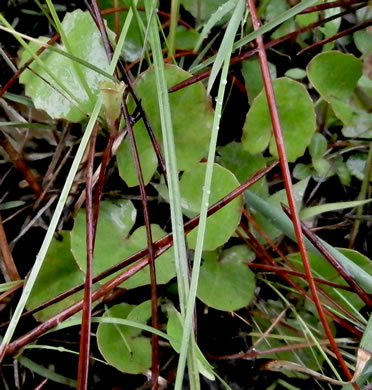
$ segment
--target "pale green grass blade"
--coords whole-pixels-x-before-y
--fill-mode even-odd
[[[206,39],[210,32],[213,27],[228,13],[235,7],[237,0],[230,0],[225,3],[219,7],[218,7],[216,11],[212,14],[207,22],[204,26],[202,32],[201,32],[197,42],[195,44],[193,51],[197,52],[202,44],[204,39]]]
[[[42,265],[48,249],[51,242],[58,223],[62,214],[64,206],[87,145],[94,126],[97,120],[102,104],[99,96],[98,98],[78,149],[68,175],[46,234],[39,252],[37,256],[33,267],[13,315],[0,346],[0,356],[10,341],[13,335],[30,294]],[[108,71],[113,74],[123,46],[124,42],[133,14],[131,11],[129,11],[124,25]]]
[[[20,283],[22,281],[18,280],[17,281],[13,281],[2,283],[0,285],[0,293],[7,291],[13,287],[14,287]]]
[[[34,362],[30,359],[24,356],[21,356],[17,359],[21,365],[27,368],[31,371],[35,373],[56,383],[59,383],[72,388],[75,388],[77,382],[74,380],[66,377],[44,367]]]
[[[372,198],[367,200],[362,200],[342,202],[329,203],[306,208],[300,212],[300,216],[302,220],[305,220],[326,212],[340,210],[349,208],[353,208],[359,206],[364,205],[372,201]]]
[[[189,291],[188,268],[185,238],[183,224],[183,219],[182,210],[180,202],[181,197],[179,188],[178,173],[174,139],[172,121],[167,87],[164,70],[164,66],[162,50],[157,23],[157,15],[154,11],[156,8],[156,1],[149,0],[145,0],[145,6],[147,18],[149,26],[149,39],[152,50],[159,107],[162,128],[165,162],[166,162],[170,205],[172,230],[174,239],[175,263],[180,306],[182,318],[185,319],[186,305],[186,301]],[[195,371],[198,372],[197,358],[193,347],[189,356],[188,364],[190,373],[194,372],[190,377],[190,385],[193,390],[198,390],[200,387],[199,378],[195,378]]]
[[[264,25],[259,29],[247,35],[235,43],[233,47],[233,50],[239,49],[259,36],[265,33],[270,31],[282,23],[301,12],[306,8],[318,3],[318,0],[303,0],[303,1],[281,14],[277,18],[270,22]],[[190,72],[196,73],[204,69],[214,62],[217,56],[213,56],[194,68],[190,69]]]
[[[17,95],[12,93],[6,92],[3,96],[3,98],[29,107],[35,108],[31,99],[25,96]]]
[[[273,206],[265,200],[259,197],[250,191],[246,191],[244,195],[246,200],[246,203],[265,217],[286,235],[296,242],[295,234],[291,220],[287,217],[283,211]],[[365,271],[350,260],[336,249],[321,239],[320,240],[325,247],[336,259],[352,277],[360,286],[363,289],[370,294],[372,293],[372,276]],[[322,256],[322,255],[309,241],[306,237],[304,237],[306,246],[307,249]]]
[[[186,363],[186,360],[192,327],[192,323],[198,282],[207,220],[207,211],[209,203],[209,196],[212,179],[214,162],[220,121],[222,113],[222,107],[227,81],[229,65],[234,38],[244,12],[245,4],[244,0],[238,0],[233,16],[226,31],[219,53],[221,53],[223,66],[215,110],[210,143],[209,148],[206,171],[201,204],[199,225],[196,246],[194,256],[191,282],[189,295],[188,295],[186,315],[184,323],[182,340],[179,360],[176,377],[175,390],[181,390],[183,381],[183,375]]]
[[[180,1],[178,0],[172,0],[171,5],[171,13],[170,20],[169,33],[167,41],[168,47],[168,54],[170,57],[174,56],[175,51],[175,47],[176,33],[179,15]]]
[[[169,198],[171,213],[172,230],[174,237],[175,258],[181,313],[183,317],[185,314],[185,309],[186,299],[189,288],[186,247],[184,234],[182,210],[180,202],[180,196],[177,165],[171,113],[164,70],[164,65],[161,44],[156,20],[157,16],[154,11],[157,3],[151,0],[146,0],[145,5],[149,26],[149,39],[152,50],[156,80],[158,99],[162,129],[165,158],[168,176]]]
[[[54,346],[39,344],[30,344],[23,347],[23,350],[30,349],[35,349],[50,350],[63,353],[68,353],[76,355],[79,355],[79,352],[75,351],[59,346]],[[106,361],[93,357],[89,358],[93,360],[101,363],[107,365],[109,365]]]
[[[207,92],[209,94],[218,74],[227,55],[228,55],[230,59],[232,48],[236,33],[238,29],[243,16],[244,8],[244,1],[243,3],[239,0],[234,2],[236,7],[231,18],[229,22],[225,33],[217,54],[214,62],[212,68],[208,83]]]

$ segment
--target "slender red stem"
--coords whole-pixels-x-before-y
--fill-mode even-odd
[[[149,264],[151,290],[152,312],[152,324],[153,328],[158,329],[158,300],[156,276],[156,272],[154,258],[154,248],[148,207],[147,196],[142,171],[141,164],[132,125],[132,121],[129,115],[127,107],[125,102],[123,102],[122,107],[126,124],[127,124],[128,134],[131,146],[133,158],[135,163],[140,190],[142,206],[145,223],[147,241]],[[159,340],[157,335],[152,334],[152,390],[158,390],[159,366],[158,347],[159,349]]]
[[[343,358],[335,341],[328,323],[322,306],[319,297],[315,282],[313,276],[302,233],[301,226],[296,206],[293,190],[291,176],[289,168],[279,116],[267,58],[262,35],[256,39],[261,70],[271,118],[272,122],[274,135],[278,151],[280,164],[283,176],[284,183],[295,232],[308,283],[321,321],[332,348],[343,371],[348,379],[351,380],[352,376]],[[247,0],[247,6],[249,7],[252,23],[255,31],[259,29],[261,24],[257,14],[256,8],[253,0]]]
[[[95,234],[93,210],[93,198],[92,194],[93,184],[93,170],[95,149],[97,132],[100,124],[96,123],[91,138],[88,159],[86,186],[86,269],[84,295],[83,303],[82,320],[79,357],[78,365],[77,386],[77,390],[87,390],[88,386],[88,381],[90,346],[91,322],[91,314],[92,302],[91,298],[92,292],[93,262],[94,244]]]
[[[332,42],[342,37],[363,29],[364,29],[372,25],[372,19],[370,19],[360,24],[347,29],[340,32],[328,38],[322,40],[306,47],[298,52],[297,55],[300,55],[308,51],[313,50],[326,44],[330,42]]]

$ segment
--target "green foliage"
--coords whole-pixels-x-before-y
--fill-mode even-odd
[[[191,13],[196,20],[202,21],[206,21],[217,11],[219,7],[223,6],[224,3],[226,3],[226,0],[204,0],[200,2],[192,0],[181,0],[181,4],[183,5],[185,9]],[[232,15],[230,14],[218,21],[217,25],[225,23],[229,18]]]
[[[27,310],[35,308],[46,301],[55,297],[59,294],[84,282],[84,275],[75,262],[70,250],[70,239],[69,232],[61,232],[58,237],[53,240],[50,246],[43,264],[26,306]],[[38,321],[45,321],[82,298],[83,292],[78,292],[53,305],[48,307],[34,315]]]
[[[203,256],[204,261],[201,267],[197,296],[201,300],[207,305],[216,309],[226,311],[235,311],[240,309],[249,305],[254,296],[255,284],[254,274],[245,263],[255,258],[255,255],[244,245],[238,245],[230,248],[224,251],[220,254],[217,252],[205,252]]]
[[[334,267],[322,257],[312,252],[309,252],[309,258],[311,263],[311,267],[315,277],[316,276],[335,283],[346,286],[348,285],[342,277]],[[364,303],[356,293],[339,289],[336,289],[325,285],[321,287],[333,297],[340,305],[345,306],[345,301],[349,305],[348,310],[351,306],[355,311],[359,312],[364,305]],[[357,251],[348,249],[340,248],[340,252],[344,254],[348,259],[372,276],[372,261],[368,258]],[[298,253],[290,256],[290,260],[300,269],[303,270],[303,267],[300,255]],[[299,283],[304,284],[302,280],[298,280]]]
[[[260,32],[244,33],[251,30],[244,2],[237,0],[181,0],[182,7],[191,14],[200,30],[178,26],[175,32],[175,49],[199,51],[210,33],[219,25],[225,30],[218,54],[196,65],[213,44],[207,44],[192,66],[194,70],[213,64],[207,91],[202,81],[167,95],[168,88],[193,75],[182,69],[186,59],[173,58],[175,65],[163,65],[163,49],[167,50],[167,42],[158,38],[162,32],[152,1],[101,0],[101,8],[123,7],[116,26],[114,13],[105,15],[110,37],[117,28],[121,30],[128,16],[134,14],[122,52],[125,61],[134,61],[144,56],[155,63],[134,79],[133,84],[167,164],[168,174],[167,181],[157,172],[158,160],[143,120],[134,124],[134,135],[139,153],[144,182],[157,190],[159,201],[170,203],[173,234],[176,250],[170,249],[156,260],[157,284],[165,284],[176,276],[176,260],[181,314],[173,306],[167,309],[167,329],[171,346],[183,356],[181,345],[186,333],[185,304],[188,295],[189,280],[180,208],[186,217],[194,217],[209,205],[221,199],[278,156],[258,58],[244,60],[239,74],[244,80],[250,108],[245,116],[242,139],[220,147],[215,161],[212,129],[216,139],[220,121],[229,97],[216,99],[216,111],[208,94],[224,62],[228,63],[232,50],[250,42],[260,33],[278,27],[270,36],[275,38],[318,20],[319,12],[294,16],[298,10],[317,2],[306,0],[291,8],[287,0],[264,0],[259,2],[259,15],[265,23]],[[286,77],[276,79],[276,66],[269,63],[284,137],[288,160],[296,163],[292,175],[300,181],[293,186],[297,208],[300,212],[310,177],[319,182],[337,174],[343,185],[350,185],[352,176],[366,183],[367,153],[353,151],[353,145],[364,146],[364,140],[372,138],[370,55],[372,50],[369,31],[359,31],[352,36],[361,57],[330,50],[334,47],[333,42],[323,47],[324,52],[314,57],[305,68],[279,69]],[[236,245],[234,234],[241,220],[243,200],[240,196],[207,219],[199,281],[192,290],[204,304],[215,309],[229,312],[255,305],[258,310],[250,311],[253,329],[252,336],[256,350],[285,346],[290,341],[305,342],[309,337],[304,321],[318,339],[324,338],[315,309],[290,289],[296,300],[294,306],[270,299],[255,300],[256,276],[245,263],[256,258],[246,245]],[[109,66],[99,31],[88,13],[79,10],[66,14],[60,31],[63,43],[54,47],[66,52],[66,57],[48,49],[19,78],[36,108],[43,110],[52,118],[80,122],[92,115],[96,121],[100,105],[95,105],[101,89],[105,118],[101,122],[113,127],[119,116],[124,85],[112,82],[104,75]],[[106,361],[120,371],[133,374],[144,373],[151,367],[151,341],[140,329],[102,319],[126,320],[145,325],[151,317],[151,302],[147,301],[137,306],[121,303],[105,310],[97,331],[98,347]],[[86,264],[86,212],[82,208],[75,218],[72,232],[63,232],[53,240],[27,304],[30,309],[83,281]],[[93,263],[94,276],[148,246],[145,226],[136,226],[137,211],[132,201],[117,198],[101,201]],[[285,189],[277,191],[277,182],[269,189],[268,180],[264,177],[246,193],[247,205],[259,225],[271,239],[277,239],[284,234],[293,237],[292,225],[281,210],[281,203],[287,203]],[[327,247],[357,282],[370,294],[372,272],[371,261],[358,252]],[[128,137],[125,137],[116,153],[117,171],[128,187],[138,186],[138,175]],[[323,349],[309,348],[264,356],[295,361],[319,371],[325,359]],[[341,277],[307,242],[314,275],[345,285]],[[321,204],[301,210],[301,217],[305,220],[326,212],[364,205],[370,200],[360,200]],[[325,290],[337,301],[365,322],[359,313],[364,304],[355,293],[339,290],[326,286]],[[197,357],[189,373],[190,382],[200,372],[212,381],[216,378],[213,371],[191,337],[191,358]],[[82,297],[80,292],[36,314],[36,320],[45,321]],[[131,289],[150,284],[149,270],[144,268],[119,287]],[[214,161],[209,203],[202,201],[206,172],[206,155],[210,163]],[[317,29],[316,33],[328,38],[339,30],[341,19],[337,19]],[[263,340],[262,335],[282,311],[289,308],[282,320]],[[152,236],[155,241],[167,234],[159,225],[150,224]],[[195,251],[198,227],[187,235],[188,248]],[[4,126],[39,128],[35,123],[2,122]],[[296,38],[299,45],[306,47],[312,31]],[[339,148],[340,127],[349,144],[345,149]],[[128,94],[129,115],[137,111],[134,99]],[[227,64],[222,73],[219,88],[224,93]],[[32,56],[26,49],[21,55],[21,66]],[[30,105],[30,99],[12,97],[17,103]],[[320,97],[314,106],[309,90],[314,95],[313,86]],[[322,16],[331,16],[341,10],[337,8],[323,12]],[[302,269],[298,253],[289,259]],[[34,41],[30,46],[33,53],[41,46]],[[263,243],[262,237],[251,227],[251,232]],[[89,65],[77,63],[71,54]],[[357,14],[357,20],[366,20],[365,15]],[[298,282],[306,288],[306,283],[298,278]],[[152,51],[148,52],[147,39]],[[91,66],[101,69],[97,73]],[[199,261],[202,248],[200,240]]]
[[[213,117],[213,110],[210,100],[206,95],[204,86],[200,82],[169,95],[175,141],[178,170],[189,169],[194,166],[207,154]],[[161,121],[158,104],[154,104],[156,84],[154,68],[150,68],[139,77],[134,85],[138,95],[142,100],[142,104],[160,145],[162,145]],[[158,163],[147,130],[141,120],[134,127],[136,138],[145,184],[149,182],[157,168]],[[130,146],[129,140],[125,138],[117,152],[117,157],[119,172],[124,181],[131,187],[139,184]],[[177,66],[169,65],[164,68],[168,88],[188,78],[190,74]],[[134,109],[134,103],[130,98],[129,107]]]
[[[78,122],[83,120],[92,112],[95,102],[89,98],[74,67],[79,67],[82,74],[94,95],[97,96],[99,83],[106,78],[93,70],[78,64],[73,65],[72,60],[57,53],[46,50],[41,54],[40,58],[48,69],[61,81],[70,95],[56,86],[50,75],[36,61],[30,66],[33,71],[27,70],[21,74],[19,81],[25,85],[26,94],[32,98],[35,107],[46,112],[53,118],[63,118],[73,122]],[[72,54],[106,71],[109,64],[99,31],[89,14],[80,10],[66,14],[62,24],[63,28],[71,46]],[[23,52],[21,59],[21,66],[30,58],[29,52]],[[33,43],[29,46],[35,53],[39,48],[39,44]],[[66,50],[63,45],[56,45],[61,49]],[[89,41],[85,38],[89,34]],[[41,40],[47,41],[46,37]]]
[[[256,57],[248,60],[242,63],[241,71],[244,78],[246,89],[247,91],[249,104],[252,105],[254,98],[260,93],[263,88],[263,81],[259,61]],[[275,79],[276,77],[276,68],[274,64],[269,63],[270,73],[272,78]]]
[[[234,232],[240,221],[243,201],[242,197],[238,197],[213,215],[208,218],[203,250],[213,250],[222,245],[229,239]],[[199,212],[202,196],[202,188],[207,164],[201,163],[191,170],[187,170],[183,175],[180,182],[181,200],[185,214],[195,215]],[[213,173],[210,197],[210,204],[214,203],[222,198],[234,189],[238,187],[239,183],[233,174],[225,168],[215,163]],[[196,238],[198,228],[194,228],[187,236],[190,248],[195,248]]]
[[[118,201],[102,201],[100,208],[95,246],[93,268],[95,275],[114,265],[141,250],[147,246],[146,230],[144,226],[139,227],[129,237],[129,234],[135,222],[136,216],[136,210],[131,202],[126,200]],[[86,265],[86,235],[85,210],[81,210],[76,217],[73,229],[71,233],[71,250],[80,268],[85,271]],[[167,282],[175,276],[174,260],[173,250],[171,249],[157,259],[157,265],[156,274],[158,283],[163,284]],[[143,269],[121,285],[126,288],[133,288],[148,284],[150,283],[149,269]],[[158,225],[151,225],[153,239],[158,240],[166,234]],[[110,248],[109,252],[106,248]]]
[[[266,167],[266,161],[262,154],[251,155],[248,151],[244,150],[241,143],[233,142],[218,149],[219,156],[218,162],[233,173],[241,184],[248,179],[257,171]],[[266,178],[262,178],[261,180],[249,188],[253,191],[259,193],[266,197],[268,194],[268,187]]]
[[[144,373],[147,369],[151,367],[151,343],[149,338],[141,335],[142,330],[123,325],[105,323],[101,323],[98,327],[97,332],[97,341],[99,349],[107,362],[119,370],[123,372],[135,374]],[[151,318],[151,302],[147,301],[137,306],[130,305],[122,303],[105,310],[104,317],[108,317],[132,320],[144,324]]]
[[[289,161],[295,161],[298,157],[302,156],[307,146],[310,144],[311,138],[316,129],[315,114],[313,104],[308,93],[303,85],[293,80],[286,78],[279,78],[273,82],[284,138]],[[247,115],[243,130],[243,147],[252,154],[263,152],[270,144],[270,154],[277,156],[275,141],[272,134],[272,127],[270,115],[264,90],[255,99]]]
[[[124,57],[127,61],[134,61],[140,58],[143,53],[143,49],[145,18],[144,12],[138,12],[139,18],[134,17],[128,31],[126,39],[122,50]],[[128,15],[128,11],[132,6],[133,8],[134,0],[120,0],[116,2],[115,0],[100,0],[100,8],[103,10],[118,7],[123,7],[124,9],[117,13],[119,20],[119,30],[120,32]],[[116,31],[115,20],[115,13],[109,13],[104,16],[108,26],[112,31]],[[143,0],[138,0],[137,6],[143,6]]]

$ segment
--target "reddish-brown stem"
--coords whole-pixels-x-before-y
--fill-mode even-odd
[[[119,270],[124,266],[128,265],[139,259],[144,258],[133,265],[92,293],[92,302],[102,297],[114,288],[122,283],[137,272],[144,268],[148,263],[147,252],[147,247],[133,255],[128,259],[98,275],[100,280]],[[3,350],[4,354],[14,353],[18,349],[31,342],[50,329],[81,310],[83,304],[83,300],[81,300],[50,319],[14,341]],[[236,189],[213,205],[208,210],[208,216],[213,214],[229,203],[256,182],[264,176],[277,165],[277,161],[268,167],[259,171]],[[172,246],[173,234],[171,233],[154,243],[155,251],[154,259],[162,254]],[[185,232],[191,231],[199,223],[199,217],[195,217],[185,224]],[[98,277],[92,280],[97,281]],[[75,287],[74,292],[78,291]],[[78,286],[80,290],[82,286]]]
[[[5,266],[9,277],[11,281],[19,280],[21,279],[16,266],[14,262],[10,247],[7,238],[4,228],[2,218],[0,213],[0,247]]]
[[[343,6],[348,8],[352,5],[356,3],[365,3],[368,1],[366,0],[336,0],[338,1],[334,1],[310,7],[299,13],[303,14],[316,12],[328,9]]]
[[[22,155],[16,151],[12,145],[8,140],[4,134],[0,130],[0,144],[4,149],[13,163],[16,169],[20,171],[23,175],[28,184],[38,197],[44,192],[38,180],[35,176],[32,171],[28,166]]]
[[[88,157],[88,161],[86,181],[86,269],[84,295],[83,304],[79,359],[78,364],[77,387],[78,390],[86,390],[88,387],[88,381],[90,346],[91,322],[91,313],[92,303],[91,298],[92,290],[93,260],[95,233],[96,229],[93,227],[94,223],[92,191],[93,187],[93,173],[94,159],[96,140],[99,125],[97,122],[91,135]]]
[[[352,27],[342,31],[328,38],[322,40],[306,47],[298,52],[297,55],[300,55],[308,51],[313,50],[324,45],[328,43],[336,40],[344,36],[348,35],[352,33],[366,28],[372,25],[372,19],[370,19],[356,26]]]
[[[272,123],[273,127],[273,131],[277,147],[281,169],[283,175],[284,183],[297,241],[311,293],[321,321],[332,348],[342,369],[348,380],[352,380],[352,376],[343,358],[335,341],[328,323],[321,303],[319,297],[316,285],[313,278],[312,272],[303,237],[299,218],[294,197],[291,176],[289,168],[279,116],[267,58],[262,35],[256,39],[261,70]],[[249,8],[252,22],[255,32],[259,29],[261,24],[257,14],[256,8],[253,0],[247,0],[247,5]]]
[[[316,344],[310,341],[305,343],[300,343],[278,347],[268,349],[264,350],[253,350],[246,352],[228,355],[218,356],[206,353],[205,356],[210,359],[217,360],[221,360],[242,359],[251,357],[261,356],[271,354],[279,353],[287,351],[291,351],[299,349],[308,348]],[[321,345],[329,345],[329,340],[318,340],[317,342]]]
[[[297,276],[306,279],[306,275],[302,272],[293,270],[290,270],[279,266],[275,266],[264,264],[260,264],[256,263],[246,262],[245,264],[251,268],[254,268],[277,273],[282,272],[286,273],[287,274]],[[318,283],[324,284],[331,287],[340,289],[348,291],[353,291],[351,287],[346,286],[317,277],[314,277],[314,280]]]
[[[140,190],[142,206],[145,224],[147,241],[149,265],[151,288],[152,314],[152,324],[153,328],[158,329],[158,300],[156,276],[156,272],[154,258],[154,251],[148,206],[147,197],[142,171],[141,164],[132,126],[132,120],[129,115],[125,101],[122,104],[122,109],[127,126],[129,139],[131,146],[133,158],[135,163]],[[158,390],[159,366],[158,348],[159,344],[158,336],[152,333],[152,390]]]
[[[317,236],[303,223],[301,223],[303,233],[314,246],[338,272],[350,286],[355,293],[364,301],[367,306],[372,306],[372,300],[369,296],[352,278],[347,272],[344,268],[333,256],[326,248],[321,242]],[[284,211],[291,219],[291,213],[285,205],[281,205]]]

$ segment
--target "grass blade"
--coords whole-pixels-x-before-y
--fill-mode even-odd
[[[220,48],[217,57],[221,59],[223,66],[215,110],[207,163],[200,213],[200,219],[198,231],[197,240],[194,256],[190,291],[188,296],[186,314],[184,323],[182,340],[179,360],[176,377],[175,390],[179,390],[182,388],[183,376],[186,360],[192,327],[192,320],[194,311],[197,287],[198,283],[203,246],[207,219],[207,213],[211,183],[212,181],[213,167],[215,155],[224,95],[226,86],[230,60],[234,38],[244,12],[244,0],[238,0],[237,6],[231,19]],[[193,374],[189,373],[190,377]]]

